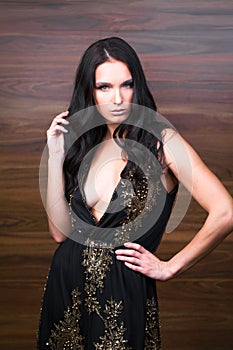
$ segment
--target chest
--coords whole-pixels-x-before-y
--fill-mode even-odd
[[[84,190],[85,198],[87,205],[91,208],[97,213],[100,213],[95,216],[100,216],[107,208],[112,198],[114,192],[120,180],[120,175],[126,164],[126,161],[122,159],[121,154],[121,150],[120,148],[110,144],[106,144],[99,149],[94,156],[89,169],[84,185]]]

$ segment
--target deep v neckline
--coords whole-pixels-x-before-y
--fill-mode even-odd
[[[92,210],[93,207],[88,206],[84,189],[87,178],[91,165],[87,168],[87,171],[85,177],[83,182],[82,180],[82,184],[80,189],[82,200],[89,214],[94,222],[96,226],[99,226],[102,221],[107,214],[110,206],[113,200],[115,194],[116,194],[119,187],[121,183],[122,178],[122,174],[126,167],[128,163],[128,161],[126,161],[126,163],[121,172],[120,173],[120,178],[117,183],[113,191],[108,204],[105,211],[103,211],[103,214],[99,217],[101,218],[97,219]]]

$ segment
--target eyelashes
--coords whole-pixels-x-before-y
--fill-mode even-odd
[[[111,84],[99,84],[101,85],[97,85],[95,88],[98,90],[106,91],[107,90],[111,88],[112,87]],[[132,80],[131,80],[124,82],[121,86],[121,87],[126,88],[133,88],[134,85]]]
[[[102,85],[100,85],[96,86],[96,89],[99,90],[106,90],[110,87],[108,85],[104,84]]]
[[[123,85],[123,87],[126,87],[133,88],[134,85],[132,79],[131,81],[125,82]]]

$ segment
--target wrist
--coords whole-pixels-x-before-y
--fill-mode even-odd
[[[52,156],[48,158],[48,179],[50,179],[50,183],[56,184],[56,187],[59,183],[63,184],[63,167],[64,159],[61,157],[56,156]]]
[[[64,154],[62,153],[55,153],[53,154],[49,154],[48,161],[48,163],[50,163],[63,164],[64,160]]]
[[[172,278],[173,277],[172,268],[171,270],[169,261],[161,261],[160,259],[160,263],[159,274],[158,271],[157,271],[154,278],[157,280],[164,281],[166,281]]]
[[[171,259],[165,263],[167,263],[167,274],[166,279],[168,280],[174,278],[178,273],[179,275],[179,269],[176,265],[172,259]]]
[[[171,261],[162,261],[161,263],[160,276],[155,278],[161,281],[166,281],[172,279],[175,275],[175,271],[174,273],[173,267],[170,262]]]

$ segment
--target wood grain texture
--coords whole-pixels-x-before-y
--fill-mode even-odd
[[[79,1],[12,0],[0,2],[0,118],[1,122],[0,157],[0,188],[1,192],[0,215],[1,219],[0,256],[1,307],[0,324],[0,349],[34,349],[42,291],[56,244],[49,238],[45,212],[40,197],[38,180],[40,159],[45,145],[45,132],[54,115],[67,108],[72,90],[75,71],[81,55],[88,45],[97,39],[112,35],[123,37],[134,47],[141,59],[148,81],[161,113],[171,121],[179,131],[196,149],[207,164],[223,182],[233,195],[232,161],[233,157],[233,120],[232,115],[233,79],[232,28],[233,10],[232,1],[169,0],[123,1]],[[232,297],[232,238],[228,237],[214,252],[192,269],[173,281],[158,284],[164,350],[192,350],[196,349],[229,350],[233,348],[232,323],[233,302]],[[163,258],[168,258],[188,242],[204,221],[206,214],[193,200],[186,216],[175,232],[166,235],[157,253]]]

